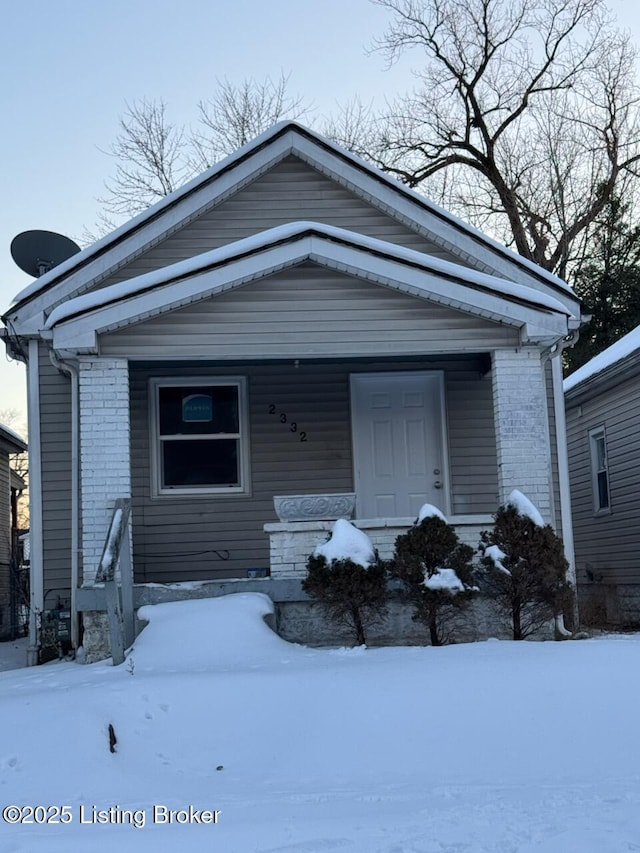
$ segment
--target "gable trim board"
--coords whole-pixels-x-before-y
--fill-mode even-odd
[[[47,273],[19,293],[13,306],[3,319],[6,324],[16,324],[16,331],[26,334],[37,331],[48,308],[93,287],[107,276],[228,197],[290,154],[294,154],[398,220],[443,246],[455,256],[479,269],[509,278],[517,277],[539,288],[568,300],[579,315],[579,303],[570,287],[556,277],[507,249],[374,168],[313,133],[293,123],[287,122],[274,128],[115,231]],[[573,327],[577,327],[579,319],[573,317]]]
[[[312,223],[297,223],[276,228],[148,274],[70,300],[54,309],[46,323],[46,329],[52,333],[54,347],[59,350],[97,352],[99,335],[218,294],[309,260],[317,264],[471,314],[521,329],[521,342],[555,342],[566,330],[570,312],[561,302],[528,287],[462,268],[456,265],[344,230]]]

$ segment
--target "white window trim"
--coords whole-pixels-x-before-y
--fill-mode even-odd
[[[593,507],[595,515],[605,515],[611,513],[611,494],[609,470],[608,457],[607,440],[605,427],[602,425],[589,430],[588,434],[592,493],[593,499]],[[602,508],[599,503],[599,493],[598,474],[601,469],[598,468],[598,456],[596,448],[596,443],[601,437],[604,441],[605,461],[605,468],[607,483],[608,506]]]
[[[180,496],[194,498],[200,496],[217,498],[215,497],[247,496],[251,494],[250,471],[250,453],[247,381],[246,376],[173,376],[154,377],[149,380],[150,437],[149,441],[150,455],[151,487],[152,497],[159,498],[176,497]],[[239,464],[240,485],[220,487],[210,486],[198,486],[171,488],[163,488],[161,478],[161,458],[162,442],[159,436],[159,400],[158,389],[162,387],[195,386],[201,387],[206,385],[217,386],[232,385],[238,387],[239,419],[239,436],[238,443],[240,455]]]

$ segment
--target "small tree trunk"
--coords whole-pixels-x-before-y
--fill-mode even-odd
[[[431,646],[438,646],[442,645],[438,630],[437,613],[434,608],[429,614],[429,627]]]
[[[521,615],[521,606],[519,600],[513,600],[512,605],[513,636],[513,640],[522,640]]]
[[[366,640],[363,625],[360,613],[358,607],[353,607],[351,612],[352,612],[353,623],[355,628],[357,641],[357,645],[366,645]]]

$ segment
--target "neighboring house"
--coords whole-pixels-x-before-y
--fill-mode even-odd
[[[638,627],[640,623],[640,326],[569,376],[564,382],[577,578],[581,612],[585,619],[599,623]]]
[[[522,489],[570,545],[560,360],[563,342],[580,324],[580,305],[566,283],[508,250],[351,154],[302,126],[281,123],[108,236],[41,276],[20,293],[3,317],[10,353],[27,360],[31,430],[31,559],[35,607],[47,609],[69,596],[74,612],[92,607],[84,591],[94,582],[115,498],[132,497],[133,566],[137,583],[248,578],[272,570],[263,587],[277,596],[279,578],[301,576],[309,548],[326,534],[327,494],[356,493],[355,518],[384,552],[425,501],[438,505],[474,545],[500,502],[515,488]],[[274,512],[274,495],[320,496],[281,523]]]
[[[26,484],[10,466],[11,456],[27,451],[27,445],[14,431],[0,423],[0,640],[12,639],[15,635],[16,625],[16,614],[18,603],[15,596],[16,590],[18,542],[18,527],[17,506],[18,498]]]

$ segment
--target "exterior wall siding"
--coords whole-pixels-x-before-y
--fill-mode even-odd
[[[118,331],[101,335],[100,350],[103,355],[126,356],[133,359],[162,357],[169,349],[174,356],[215,358],[274,357],[312,355],[392,355],[457,352],[475,352],[518,343],[518,330],[435,304],[311,264],[304,264],[293,269]]]
[[[134,277],[236,241],[275,226],[303,220],[310,220],[343,228],[450,260],[450,255],[406,226],[323,175],[292,155],[210,210],[206,212],[136,260],[102,281],[100,287]]]
[[[49,360],[49,350],[46,344],[40,343],[39,348],[41,439],[42,495],[44,609],[56,608],[59,598],[68,605],[69,601],[71,554],[70,532],[71,522],[71,386],[69,377],[56,369]]]
[[[350,424],[349,378],[350,372],[378,372],[382,370],[445,369],[452,505],[455,513],[491,514],[496,510],[497,482],[495,439],[490,378],[483,377],[479,358],[462,360],[409,362],[359,361],[265,365],[229,364],[132,364],[130,372],[131,406],[131,440],[134,568],[137,582],[174,582],[180,574],[186,579],[245,576],[247,569],[269,567],[269,543],[263,524],[277,522],[273,504],[273,495],[348,492],[353,490]],[[152,497],[150,464],[149,379],[154,376],[205,376],[247,375],[251,426],[251,494],[247,496]],[[291,432],[291,423],[296,422],[296,433]],[[307,441],[299,441],[303,431]]]
[[[584,608],[589,609],[589,601],[608,601],[604,609],[606,621],[619,621],[625,624],[640,624],[640,608],[625,604],[622,599],[638,600],[638,593],[631,594],[629,590],[640,584],[640,503],[638,499],[638,478],[640,474],[640,397],[638,376],[633,376],[589,399],[567,402],[567,419],[573,520],[575,541],[577,578]],[[592,484],[589,431],[600,426],[605,427],[609,477],[610,513],[595,513]],[[603,591],[604,587],[615,587],[615,590]]]

